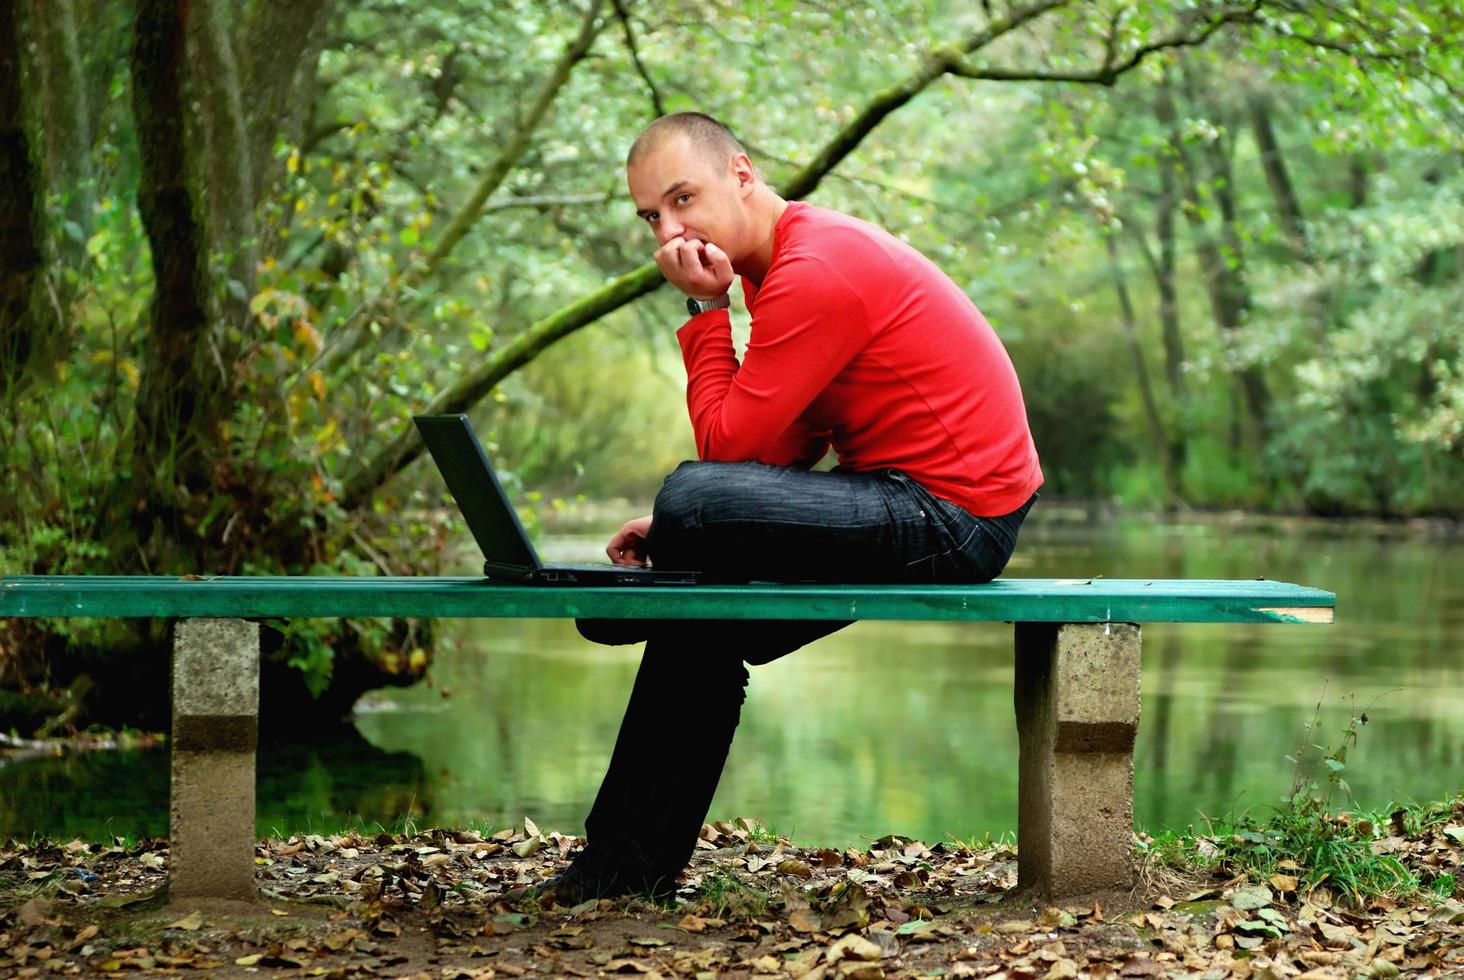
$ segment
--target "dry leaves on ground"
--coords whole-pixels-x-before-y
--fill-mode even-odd
[[[1464,971],[1464,906],[1456,898],[1350,908],[1321,889],[1297,896],[1298,875],[1283,867],[1266,882],[1208,880],[1185,892],[1130,896],[1126,904],[1033,907],[1008,894],[1016,884],[1015,850],[1000,843],[977,848],[885,837],[865,849],[800,848],[742,819],[705,826],[673,909],[632,900],[588,902],[572,909],[505,902],[505,892],[541,881],[564,866],[583,840],[526,825],[492,834],[438,830],[412,835],[308,835],[262,842],[255,857],[266,902],[259,917],[225,917],[200,909],[147,909],[144,899],[165,880],[166,845],[12,844],[0,848],[0,975],[29,976],[203,970],[219,975],[423,976],[437,980],[538,975],[657,977],[760,976],[823,980],[918,976],[1025,978],[1206,976],[1216,978],[1324,978]],[[1433,880],[1459,867],[1464,850],[1452,826],[1384,844]]]

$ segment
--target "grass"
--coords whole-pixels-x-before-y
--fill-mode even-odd
[[[756,917],[765,914],[771,899],[766,892],[751,887],[727,868],[718,867],[704,877],[697,898],[710,917],[721,918],[743,916]]]
[[[1302,746],[1285,758],[1293,767],[1292,789],[1268,817],[1259,818],[1250,813],[1209,821],[1205,833],[1163,831],[1146,840],[1140,849],[1144,868],[1219,869],[1229,873],[1242,873],[1254,881],[1266,883],[1278,874],[1295,879],[1301,893],[1324,885],[1360,906],[1375,897],[1409,898],[1425,886],[1394,854],[1374,852],[1373,843],[1382,836],[1420,834],[1451,821],[1455,801],[1392,805],[1379,812],[1337,812],[1333,799],[1351,796],[1345,777],[1348,752],[1356,746],[1359,732],[1368,722],[1368,712],[1354,710],[1336,745],[1322,745],[1313,740],[1317,724],[1316,715],[1306,727]],[[1428,890],[1442,898],[1451,896],[1458,885],[1446,874],[1428,882]]]
[[[1005,831],[994,837],[988,831],[979,836],[973,835],[967,839],[952,835],[947,838],[947,843],[952,847],[959,850],[980,852],[998,848],[1016,848],[1016,833],[1011,831]]]

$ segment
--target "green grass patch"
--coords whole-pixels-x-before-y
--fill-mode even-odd
[[[1258,815],[1250,811],[1225,818],[1208,820],[1204,831],[1162,831],[1142,841],[1142,859],[1163,866],[1238,874],[1273,886],[1294,879],[1299,893],[1324,886],[1360,906],[1375,897],[1409,898],[1424,887],[1443,898],[1452,895],[1457,886],[1449,874],[1424,881],[1398,857],[1407,849],[1374,846],[1387,837],[1406,838],[1428,834],[1457,819],[1460,799],[1424,803],[1394,804],[1378,812],[1341,808],[1337,801],[1352,798],[1346,779],[1349,753],[1356,747],[1360,730],[1368,723],[1368,712],[1354,707],[1337,743],[1327,746],[1316,741],[1317,716],[1306,726],[1301,746],[1285,757],[1294,770],[1291,790],[1269,814]]]
[[[771,899],[767,892],[752,887],[727,868],[717,867],[704,876],[696,898],[708,916],[718,918],[757,917],[766,913]]]

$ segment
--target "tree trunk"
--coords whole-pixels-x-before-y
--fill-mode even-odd
[[[1348,159],[1349,195],[1351,208],[1355,210],[1366,206],[1368,199],[1368,188],[1373,166],[1370,156],[1366,151],[1359,151],[1351,154]]]
[[[1156,207],[1156,232],[1159,248],[1158,260],[1154,271],[1159,300],[1159,311],[1165,355],[1165,374],[1172,396],[1177,399],[1185,397],[1184,356],[1176,282],[1177,253],[1174,216],[1179,203],[1175,155],[1169,152],[1162,152],[1159,167],[1161,191]]]
[[[92,171],[90,166],[91,130],[73,0],[25,0],[31,34],[35,44],[34,63],[36,70],[47,186],[61,201],[64,220],[69,223],[60,239],[64,244],[61,250],[69,265],[78,266],[85,257],[84,244],[90,233],[93,195]]]
[[[233,381],[222,360],[211,356],[204,298],[206,277],[205,241],[187,179],[182,90],[188,0],[137,0],[131,60],[132,95],[140,158],[138,208],[150,244],[155,283],[144,363],[136,403],[131,456],[131,508],[133,515],[172,518],[163,533],[172,538],[185,533],[176,516],[183,495],[207,491],[212,479],[210,449],[219,443],[218,421],[224,414]]]
[[[233,49],[229,39],[224,0],[192,0],[187,32],[193,70],[191,76],[197,92],[197,117],[203,145],[200,172],[205,178],[209,240],[215,257],[222,262],[231,284],[222,301],[225,318],[230,325],[242,330],[250,323],[249,299],[254,293],[254,274],[257,258],[254,185],[250,168],[250,152]]]
[[[1167,85],[1161,83],[1156,100],[1156,113],[1168,136],[1170,147],[1179,165],[1187,206],[1184,210],[1193,233],[1214,316],[1228,350],[1232,350],[1250,305],[1249,290],[1244,278],[1243,251],[1237,230],[1233,197],[1228,187],[1216,187],[1216,196],[1222,216],[1222,230],[1229,255],[1216,242],[1205,219],[1196,172],[1179,131],[1177,111]],[[1256,447],[1265,445],[1269,393],[1260,369],[1252,364],[1232,369],[1238,377]],[[1224,184],[1228,178],[1228,165],[1216,173],[1216,184]]]
[[[1104,238],[1109,260],[1110,270],[1119,303],[1122,330],[1133,360],[1135,381],[1138,387],[1145,418],[1155,452],[1160,464],[1165,487],[1164,510],[1171,511],[1176,510],[1181,500],[1179,482],[1170,450],[1170,446],[1152,388],[1139,339],[1135,313],[1119,257],[1116,239],[1113,233],[1105,233]]]
[[[1261,165],[1274,200],[1278,217],[1296,259],[1304,262],[1310,260],[1311,251],[1301,207],[1272,124],[1269,98],[1259,93],[1252,93],[1247,100],[1252,130],[1258,146]]]
[[[313,86],[317,63],[324,39],[324,29],[334,9],[335,0],[258,0],[248,5],[236,35],[243,91],[249,94],[245,123],[248,135],[248,167],[255,184],[253,201],[257,204],[265,196],[279,170],[272,163],[274,146],[285,122],[300,123],[303,90]]]
[[[54,331],[36,300],[36,285],[42,271],[41,214],[38,198],[38,183],[25,122],[21,86],[21,48],[19,38],[19,10],[16,4],[0,2],[0,185],[6,189],[0,195],[0,382],[8,399],[18,394],[37,355],[49,345],[45,341]]]

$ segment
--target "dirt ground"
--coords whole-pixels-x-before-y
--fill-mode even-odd
[[[408,836],[346,834],[263,841],[256,851],[262,897],[257,907],[169,905],[160,894],[168,861],[165,841],[110,846],[84,842],[0,845],[0,977],[205,971],[216,977],[381,977],[468,978],[554,976],[850,978],[915,977],[1070,978],[1193,976],[1224,978],[1464,976],[1464,903],[1430,890],[1400,903],[1381,898],[1358,908],[1320,888],[1298,896],[1297,879],[1281,873],[1262,883],[1147,864],[1135,892],[1049,906],[1016,893],[1015,849],[1005,844],[970,847],[887,837],[862,850],[800,849],[744,820],[708,825],[672,908],[639,899],[601,900],[569,909],[503,899],[512,888],[541,880],[564,866],[583,841],[526,825],[492,835],[436,830]],[[1436,881],[1457,871],[1464,849],[1453,834],[1436,832],[1392,845]]]

